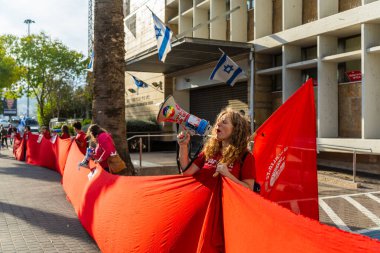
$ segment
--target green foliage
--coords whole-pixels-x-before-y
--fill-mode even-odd
[[[7,88],[11,88],[12,85],[16,84],[16,82],[20,80],[25,70],[20,66],[17,63],[15,59],[11,56],[7,50],[7,41],[6,36],[0,36],[0,89]]]
[[[91,124],[92,120],[90,119],[84,119],[84,121],[83,119],[81,123],[83,127],[85,125]]]
[[[127,132],[157,132],[161,130],[161,127],[157,122],[149,120],[129,119],[126,123],[127,128]]]
[[[8,37],[7,43],[10,48],[9,50],[20,66],[27,70],[25,75],[23,76],[23,80],[18,87],[13,87],[13,92],[20,94],[29,94],[29,96],[37,98],[39,123],[47,124],[50,118],[55,117],[70,116],[72,115],[62,115],[64,111],[68,113],[75,111],[76,101],[73,102],[76,90],[75,87],[79,77],[84,80],[84,70],[86,67],[86,60],[82,54],[72,50],[57,40],[53,40],[43,32],[39,34],[20,38],[14,37]]]

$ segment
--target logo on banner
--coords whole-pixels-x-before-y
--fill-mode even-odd
[[[264,187],[267,192],[271,191],[271,190],[275,184],[281,174],[285,168],[286,164],[286,159],[288,147],[286,147],[280,151],[270,164],[267,170]]]

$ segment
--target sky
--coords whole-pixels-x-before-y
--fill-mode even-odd
[[[30,25],[31,34],[36,34],[43,31],[53,39],[57,39],[70,48],[77,51],[87,55],[88,37],[88,32],[87,28],[88,20],[88,0],[0,0],[0,35],[9,34],[19,36],[23,36],[27,35],[27,26],[23,21],[27,19],[31,19],[36,22]],[[26,111],[26,98],[23,98],[18,101],[18,112]],[[35,114],[35,101],[32,100],[33,108],[30,108],[30,114]]]

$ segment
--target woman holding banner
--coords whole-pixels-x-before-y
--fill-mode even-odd
[[[105,170],[113,174],[123,175],[127,173],[126,166],[124,162],[117,153],[113,140],[111,136],[107,131],[96,124],[93,124],[88,127],[87,136],[91,138],[91,141],[97,144],[93,155],[85,155],[88,156],[92,156],[95,163],[99,163]],[[84,162],[83,160],[80,165],[81,167]]]
[[[253,190],[255,173],[255,167],[254,158],[252,154],[248,152],[247,147],[250,135],[250,127],[246,118],[239,113],[229,108],[225,108],[217,117],[216,122],[212,130],[212,137],[208,139],[204,146],[202,151],[188,169],[182,175],[192,175],[201,172],[215,177],[219,174],[249,189]],[[183,168],[187,167],[189,163],[188,150],[188,145],[190,138],[189,134],[180,133],[177,137],[180,148],[179,154],[181,167]]]

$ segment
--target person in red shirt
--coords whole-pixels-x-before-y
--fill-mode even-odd
[[[116,174],[123,175],[127,173],[126,167],[124,162],[120,159],[120,171],[114,172],[109,168],[109,163],[108,158],[118,156],[113,140],[111,136],[107,131],[96,124],[92,124],[88,129],[87,136],[91,137],[91,141],[97,144],[94,153],[93,157],[95,163],[99,163],[106,171]]]
[[[220,112],[212,129],[212,137],[207,140],[201,152],[187,170],[182,173],[186,176],[201,173],[202,171],[203,177],[215,177],[221,175],[249,189],[253,190],[255,179],[255,166],[253,154],[248,151],[247,147],[250,135],[250,127],[246,117],[228,107]],[[188,145],[190,138],[189,134],[180,133],[178,136],[179,150],[179,160],[182,168],[187,167],[189,163],[188,150]]]
[[[81,131],[82,127],[81,123],[77,121],[73,125],[74,130],[76,133],[75,141],[77,144],[80,150],[83,154],[86,154],[87,144],[86,135],[82,130]]]
[[[70,138],[70,136],[69,129],[67,125],[62,125],[61,130],[61,134],[60,138],[62,139],[66,139]]]
[[[46,126],[42,126],[41,129],[41,133],[46,139],[50,139],[51,138],[51,134],[49,128]]]
[[[32,134],[31,129],[29,125],[25,126],[25,127],[23,135],[23,138],[26,140],[28,140],[30,135]]]

